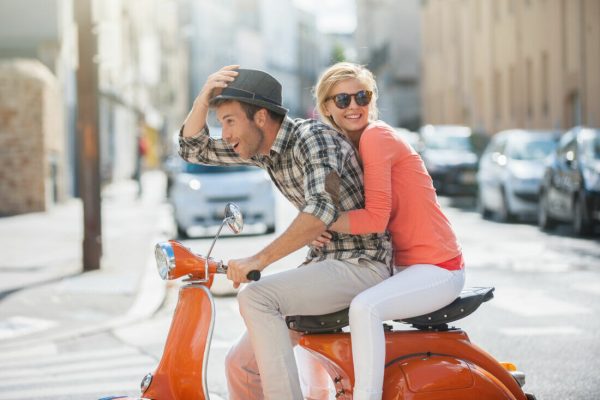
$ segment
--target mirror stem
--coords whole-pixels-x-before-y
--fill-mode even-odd
[[[227,218],[225,218],[222,222],[214,238],[208,251],[208,253],[205,259],[205,276],[208,277],[209,258],[217,239],[218,239],[221,231],[223,227],[231,217]]]

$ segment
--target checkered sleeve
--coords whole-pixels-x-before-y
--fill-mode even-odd
[[[329,226],[339,217],[340,207],[340,196],[341,174],[345,152],[333,138],[333,134],[327,131],[313,131],[308,135],[304,135],[303,140],[299,140],[299,151],[304,177],[304,197],[305,203],[301,211],[315,216]]]
[[[184,137],[182,133],[183,131],[183,125],[179,135],[179,153],[182,158],[190,163],[214,165],[232,165],[230,164],[257,165],[251,160],[243,159],[234,152],[231,146],[222,139],[212,138],[209,133],[209,129],[206,125],[197,135],[190,137]]]

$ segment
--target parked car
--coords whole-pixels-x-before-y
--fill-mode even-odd
[[[423,143],[420,135],[416,132],[411,131],[407,129],[399,127],[395,127],[394,130],[410,144],[416,152],[421,153],[423,149]]]
[[[478,208],[483,217],[489,217],[493,212],[502,221],[509,221],[517,217],[537,217],[538,195],[544,171],[546,158],[555,150],[561,132],[513,129],[500,132],[493,136],[480,159],[477,176],[478,188]]]
[[[546,169],[540,191],[540,203],[538,217],[538,223],[541,229],[551,229],[558,223],[571,223],[576,235],[586,235],[592,233],[600,220],[600,129],[578,126],[565,133],[561,139],[555,153]]]
[[[210,166],[188,163],[179,158],[179,172],[174,175],[173,182],[170,189],[169,197],[174,209],[175,220],[180,237],[213,235],[221,224],[226,203],[233,202],[239,205],[244,211],[244,233],[273,233],[276,227],[275,214],[275,196],[272,183],[267,173],[258,167],[250,166]]]
[[[452,195],[476,195],[477,188],[476,177],[478,158],[471,139],[473,133],[469,127],[452,125],[426,125],[421,128],[420,132],[424,145],[421,156],[428,171],[432,178],[434,186],[439,194]]]

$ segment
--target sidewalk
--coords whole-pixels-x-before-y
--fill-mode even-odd
[[[165,292],[165,285],[156,272],[153,252],[155,243],[166,239],[172,230],[164,195],[165,178],[163,172],[149,171],[142,176],[142,197],[137,199],[137,186],[134,181],[122,181],[107,186],[102,193],[102,225],[103,251],[101,270],[82,273],[82,256],[83,220],[81,200],[75,199],[55,206],[47,212],[0,218],[0,240],[2,251],[0,266],[0,350],[25,346],[43,340],[55,340],[114,327],[150,316],[161,305]]]

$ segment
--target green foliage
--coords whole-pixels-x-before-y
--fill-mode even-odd
[[[336,64],[334,63],[342,62],[346,60],[344,47],[339,43],[335,43],[331,53],[331,64]]]

